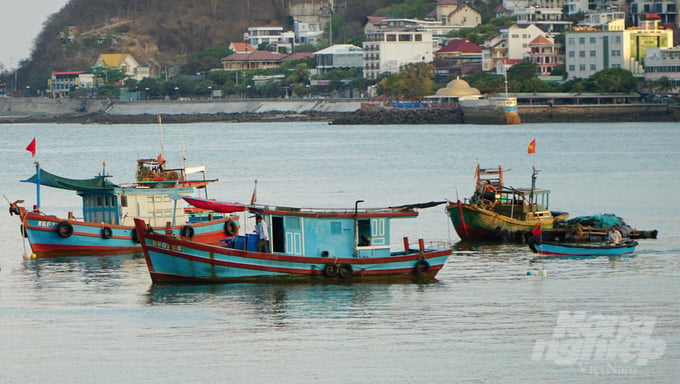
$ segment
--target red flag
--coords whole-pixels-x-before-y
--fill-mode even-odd
[[[541,229],[542,229],[540,225],[538,225],[532,230],[532,234],[533,236],[537,236],[541,235]]]
[[[30,143],[25,149],[30,152],[31,152],[33,158],[34,157],[35,157],[37,151],[37,147],[36,138],[34,137],[32,141]]]
[[[536,145],[536,139],[533,139],[528,146],[528,154],[532,154],[535,153]]]
[[[252,193],[251,198],[250,205],[254,205],[257,199],[256,189],[257,187],[257,180],[255,180],[255,184],[254,189]]]
[[[163,155],[162,153],[158,155],[157,158],[157,162],[162,163],[164,160]]]

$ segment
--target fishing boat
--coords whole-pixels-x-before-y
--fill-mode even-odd
[[[637,241],[628,239],[619,243],[597,242],[573,242],[547,241],[543,239],[543,236],[534,236],[529,239],[528,243],[531,250],[544,258],[555,257],[580,257],[603,256],[615,256],[630,255],[634,253],[638,243]]]
[[[162,170],[164,162],[158,162],[156,180],[141,181],[125,185],[118,185],[110,181],[104,166],[102,173],[90,179],[72,179],[59,176],[41,169],[40,164],[36,162],[36,173],[30,178],[22,181],[36,184],[37,202],[30,211],[22,206],[23,199],[10,203],[10,215],[18,215],[21,221],[21,234],[29,241],[33,257],[43,258],[61,256],[94,256],[142,252],[135,232],[133,218],[138,217],[144,218],[156,230],[174,233],[206,243],[216,243],[228,236],[235,236],[238,231],[238,217],[228,217],[207,212],[185,212],[181,196],[195,195],[198,190],[215,180],[187,180],[187,170]],[[74,191],[82,198],[82,217],[77,219],[71,211],[66,218],[48,214],[40,204],[40,186],[46,186],[59,189]],[[140,161],[139,166],[146,166],[150,162]]]
[[[431,203],[415,204],[396,207],[359,209],[358,205],[362,200],[356,201],[353,209],[328,209],[257,205],[245,205],[190,198],[186,198],[192,204],[221,212],[248,211],[262,216],[270,237],[268,250],[258,250],[258,237],[254,234],[240,235],[220,246],[213,245],[149,229],[144,219],[135,219],[135,224],[152,281],[156,283],[210,283],[296,281],[357,281],[407,279],[433,279],[443,266],[452,251],[451,247],[426,247],[423,240],[418,240],[418,247],[411,247],[408,238],[403,238],[403,249],[391,250],[390,225],[391,219],[412,218],[418,215],[417,208],[428,207]]]
[[[476,184],[474,193],[469,200],[452,202],[446,206],[447,212],[461,240],[466,241],[496,241],[526,242],[531,233],[533,228],[539,226],[543,228],[552,228],[556,219],[562,219],[568,217],[567,213],[550,211],[548,207],[550,190],[535,188],[537,171],[533,168],[531,184],[531,188],[514,188],[505,185],[503,178],[505,170],[501,167],[488,169],[481,168],[478,164],[475,172]]]

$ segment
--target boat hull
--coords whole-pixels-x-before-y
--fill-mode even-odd
[[[411,250],[394,253],[390,257],[355,258],[350,255],[346,257],[321,257],[297,256],[279,253],[262,253],[218,246],[178,238],[155,232],[149,234],[142,220],[136,220],[138,236],[142,243],[142,248],[152,281],[156,283],[220,283],[243,282],[288,281],[361,281],[407,279],[421,280],[434,278],[452,252],[452,249],[443,249]]]
[[[555,220],[553,217],[544,218],[535,220],[519,220],[508,217],[492,211],[459,201],[454,203],[449,204],[446,208],[456,232],[463,241],[518,241],[522,242],[526,241],[532,230],[538,226],[542,228],[552,228]]]
[[[599,243],[566,243],[546,242],[535,240],[535,238],[531,238],[529,244],[530,248],[536,253],[544,257],[579,257],[602,256],[613,256],[632,255],[635,251],[636,247],[638,243],[634,241],[627,241],[621,244]]]
[[[25,213],[22,221],[21,232],[28,239],[33,253],[37,258],[45,258],[67,256],[98,256],[129,253],[141,253],[141,247],[137,238],[134,226],[126,226],[84,222],[76,220],[69,220],[37,213]],[[198,241],[209,243],[216,243],[227,237],[225,230],[228,218],[209,221],[179,225],[175,225],[175,233],[193,234],[192,238]],[[157,227],[156,231],[165,231],[166,227]],[[185,229],[187,225],[191,230]],[[65,233],[64,228],[69,229]]]

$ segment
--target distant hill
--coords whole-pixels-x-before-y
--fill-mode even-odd
[[[130,53],[142,64],[148,64],[163,68],[184,64],[191,55],[208,48],[227,45],[233,41],[243,41],[243,34],[249,26],[281,26],[292,29],[289,10],[293,4],[310,3],[306,8],[323,12],[321,5],[327,5],[328,1],[320,0],[71,0],[61,11],[51,16],[45,23],[43,29],[37,38],[29,62],[19,69],[20,82],[31,85],[34,89],[45,86],[50,73],[54,71],[89,70],[100,53]],[[365,16],[392,2],[388,0],[346,0],[336,2],[336,14],[343,20],[334,31],[334,38],[336,42],[362,35],[361,24]]]

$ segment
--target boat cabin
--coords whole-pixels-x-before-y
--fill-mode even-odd
[[[174,216],[175,222],[184,222],[188,220],[185,214],[183,201],[176,202],[170,197],[176,195],[189,195],[193,192],[193,188],[155,188],[151,189],[139,188],[117,188],[106,190],[96,190],[78,191],[78,195],[82,197],[83,217],[84,221],[104,223],[115,225],[134,225],[133,218],[137,217],[142,218],[153,226],[160,226],[172,221]]]
[[[269,228],[271,251],[275,253],[284,253],[292,255],[319,257],[347,257],[351,255],[358,258],[386,257],[391,255],[390,228],[390,220],[396,218],[416,217],[418,214],[415,210],[406,208],[390,208],[346,210],[318,209],[304,209],[284,207],[268,208],[261,212]]]

